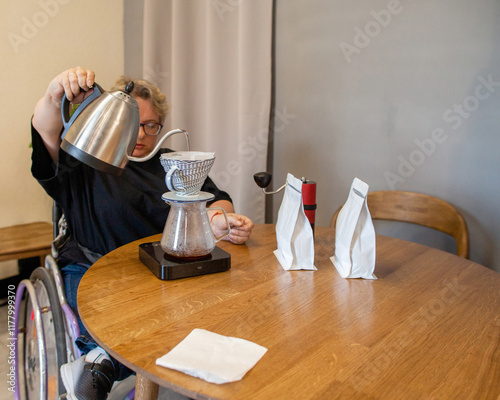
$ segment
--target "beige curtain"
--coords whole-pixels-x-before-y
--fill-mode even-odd
[[[165,128],[182,128],[189,132],[191,150],[216,152],[216,160],[210,175],[220,188],[229,192],[233,199],[237,212],[248,216],[256,222],[264,222],[264,196],[253,180],[253,173],[266,170],[271,92],[272,0],[144,0],[143,59],[143,73],[145,78],[155,83],[167,94],[171,107]],[[164,145],[179,150],[185,149],[185,143],[178,134]]]

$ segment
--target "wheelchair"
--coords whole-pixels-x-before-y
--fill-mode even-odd
[[[45,258],[45,265],[37,268],[33,271],[29,279],[25,279],[20,282],[16,291],[14,323],[15,365],[15,381],[14,400],[62,400],[66,398],[65,389],[60,374],[60,369],[63,364],[76,360],[82,355],[74,342],[80,333],[77,319],[66,299],[61,272],[54,257],[50,255]],[[134,396],[134,388],[119,399],[132,400]],[[56,225],[63,230],[64,217],[61,217]],[[117,398],[112,396],[113,389],[110,394],[110,398]]]
[[[65,392],[59,371],[61,366],[80,357],[80,352],[74,343],[74,339],[80,334],[76,317],[66,301],[61,274],[53,257],[47,255],[44,266],[40,266],[33,271],[29,279],[21,281],[16,292],[15,307],[15,322],[16,386],[14,394],[16,400],[47,399],[57,399]]]

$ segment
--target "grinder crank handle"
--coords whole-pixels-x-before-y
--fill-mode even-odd
[[[275,191],[267,192],[265,189],[270,183],[272,179],[272,175],[270,173],[266,172],[261,172],[254,174],[254,180],[258,186],[262,188],[264,194],[275,194],[279,192],[285,188],[286,187],[286,183],[278,189]]]

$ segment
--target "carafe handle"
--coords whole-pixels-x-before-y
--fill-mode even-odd
[[[213,210],[221,210],[226,220],[228,231],[219,237],[218,237],[214,235],[214,236],[216,243],[218,242],[229,235],[231,232],[230,224],[225,210],[221,207],[211,207],[206,209],[208,210],[206,211]]]

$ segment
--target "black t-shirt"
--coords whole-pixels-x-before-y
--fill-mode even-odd
[[[162,232],[170,207],[160,196],[167,191],[165,183],[165,173],[159,159],[160,153],[172,151],[164,148],[148,161],[142,162],[129,162],[120,177],[101,172],[85,165],[60,149],[58,164],[54,164],[38,132],[32,126],[32,174],[46,191],[63,210],[72,239],[61,253],[59,262],[63,265],[73,262],[90,263],[79,248],[78,244],[96,253],[105,254],[129,242]],[[201,190],[215,194],[215,200],[232,200],[226,192],[219,190],[211,179],[207,178]]]

